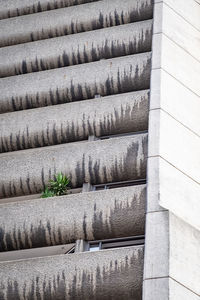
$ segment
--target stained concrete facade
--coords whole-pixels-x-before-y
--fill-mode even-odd
[[[0,299],[12,300],[19,299],[116,300],[200,300],[200,266],[199,262],[200,244],[199,200],[200,196],[199,160],[200,144],[199,101],[200,93],[198,81],[200,74],[200,1],[164,0],[20,0],[0,0],[0,167]],[[41,192],[48,183],[60,171],[70,177],[72,188],[68,195],[44,199],[40,198]],[[110,249],[102,247],[99,251],[89,251],[92,245],[103,245],[110,243]],[[118,243],[122,239],[138,241],[142,237],[145,242],[129,244]]]
[[[152,20],[145,20],[145,21],[133,23],[84,32],[79,34],[62,36],[46,40],[42,40],[23,44],[19,44],[12,47],[4,47],[0,49],[0,77],[4,77],[40,71],[84,63],[122,56],[134,54],[142,52],[147,52],[151,50],[152,24]]]
[[[147,140],[147,133],[142,133],[133,136],[108,139],[100,141],[72,143],[32,149],[4,153],[0,155],[1,175],[0,198],[39,193],[47,185],[49,180],[57,173],[62,172],[68,175],[71,181],[71,186],[74,188],[81,187],[85,181],[93,184],[97,184],[134,179],[132,180],[137,180],[145,178],[146,174]]]
[[[149,89],[150,73],[150,64],[151,52],[144,53],[106,60],[102,60],[88,64],[83,64],[39,72],[36,72],[18,76],[5,77],[0,79],[0,87],[2,91],[0,98],[0,113],[12,111],[35,108],[39,107],[89,99],[93,98],[98,94],[103,96],[146,89]]]
[[[34,14],[14,18],[11,23],[9,19],[5,19],[1,21],[0,36],[0,46],[6,46],[38,40],[82,32],[118,25],[139,21],[152,18],[152,7],[151,0],[145,0],[137,1],[127,0],[123,2],[120,0],[104,0],[102,1],[93,1],[90,3],[79,6],[73,6],[56,10],[52,10]]]
[[[26,200],[14,203],[0,204],[0,217],[1,221],[0,236],[0,247],[1,251],[22,249],[63,244],[71,243],[78,239],[89,240],[97,240],[118,237],[144,235],[146,189],[145,185],[137,186],[127,187],[93,192],[79,193],[72,195],[40,199]],[[6,221],[10,219],[9,223]]]
[[[102,0],[98,1],[84,0],[40,0],[0,1],[0,162],[0,300],[52,299],[141,300],[144,262],[145,211],[146,207],[146,176],[148,141],[148,115],[150,94],[151,57],[153,4],[151,0]],[[70,190],[67,195],[41,199],[41,193],[50,180],[60,171],[70,178]]]
[[[141,285],[143,269],[143,246],[140,247],[110,250],[90,253],[88,252],[70,255],[61,255],[36,259],[25,260],[21,260],[13,262],[1,263],[1,268],[2,288],[0,294],[2,299],[22,299],[22,297],[26,299],[70,299],[99,299],[115,299],[119,300],[132,299],[141,299]]]
[[[0,135],[1,139],[0,152],[5,152],[54,145],[56,140],[57,144],[80,141],[86,140],[90,136],[94,135],[98,137],[115,134],[119,134],[143,131],[147,130],[148,124],[149,90],[141,90],[143,91],[131,92],[113,96],[107,96],[95,99],[85,101],[45,107],[34,110],[23,110],[19,112],[9,113],[2,114],[0,121],[1,132]]]

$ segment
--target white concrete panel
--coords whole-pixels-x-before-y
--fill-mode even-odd
[[[162,46],[162,42],[163,34],[161,33],[159,34],[154,34],[152,40],[152,70],[156,69],[160,69],[162,66],[162,53],[163,51]]]
[[[159,278],[147,280],[146,279],[143,283],[143,300],[199,300],[200,296],[197,295],[186,288],[182,285],[173,280],[173,279],[167,277],[165,278]]]
[[[149,141],[147,179],[147,207],[145,257],[144,280],[144,291],[143,296],[144,300],[159,300],[163,299],[178,300],[199,300],[200,264],[197,258],[200,253],[200,231],[196,230],[200,225],[198,213],[200,209],[200,184],[200,176],[199,172],[200,166],[200,123],[199,119],[200,109],[200,87],[199,83],[200,65],[200,5],[194,0],[155,0],[154,15],[154,31],[152,49],[152,63],[150,109],[149,124]],[[179,227],[170,217],[170,233],[165,218],[168,212],[161,209],[167,209],[174,213],[174,218],[178,220]],[[183,232],[179,223],[183,223],[186,221]],[[158,278],[168,276],[172,278]],[[194,274],[191,273],[194,268]],[[165,290],[163,287],[165,281]],[[164,253],[166,258],[164,261]]]
[[[154,9],[153,26],[153,34],[161,33],[162,31],[163,14],[163,5],[164,5],[162,1],[160,2],[154,4]]]
[[[200,96],[199,73],[200,75],[200,62],[199,62],[184,50],[163,34],[155,34],[153,38],[153,44],[152,67],[153,69],[160,68],[164,69],[166,71],[190,89],[195,93]]]
[[[152,278],[168,276],[169,268],[169,237],[168,230],[169,226],[168,221],[168,212],[166,211],[147,213],[146,218],[146,225],[145,248],[145,254],[144,275],[144,279],[148,279]]]
[[[166,209],[159,205],[160,195],[160,160],[162,160],[161,158],[157,157],[150,157],[149,159],[148,157],[147,170],[147,204],[146,211],[149,212],[161,211],[166,210]]]
[[[145,280],[143,283],[143,300],[169,300],[169,278],[167,277],[165,278],[160,278]],[[176,300],[178,300],[177,298]],[[180,300],[182,300],[181,298]]]
[[[171,213],[169,214],[170,238],[170,276],[198,295],[200,295],[200,235],[200,231],[197,230]]]
[[[169,278],[169,300],[200,300],[200,296],[197,295],[192,292],[186,288],[182,285],[173,280],[174,279]]]
[[[150,88],[150,110],[160,108],[161,106],[161,84],[162,74],[163,70],[161,69],[154,69],[151,71]]]
[[[163,2],[170,6],[171,8],[183,17],[186,21],[190,23],[199,30],[200,30],[200,6],[198,2],[194,0],[162,0],[154,0],[155,3]]]
[[[161,111],[160,109],[156,109],[154,110],[150,110],[149,113],[149,126],[148,145],[148,157],[156,156],[160,155],[160,131],[161,133],[160,126],[161,126],[160,121],[161,115]]]
[[[150,109],[161,108],[167,112],[171,115],[182,124],[190,129],[198,135],[200,135],[200,97],[199,97],[183,85],[178,81],[163,70],[153,70],[151,76],[151,92]]]
[[[200,184],[200,171],[199,173],[200,165],[200,138],[182,125],[173,118],[166,113],[161,110],[160,119],[160,156],[164,158],[169,162],[196,181]]]
[[[195,134],[178,122],[168,114],[161,110],[151,110],[150,113],[150,124],[154,124],[151,128],[152,134],[155,138],[155,143],[149,142],[149,151],[148,156],[154,156],[159,155],[187,175],[200,184],[200,171],[199,173],[200,165],[200,138]],[[151,135],[148,140],[151,141]],[[160,123],[156,122],[160,119]]]
[[[189,223],[191,225],[200,230],[200,220],[199,216],[200,206],[200,185],[194,181],[164,160],[160,157],[148,157],[147,176],[147,212],[153,212],[158,211],[169,210],[175,214],[175,215]]]
[[[200,185],[195,182],[191,179],[175,168],[164,160],[157,158],[157,161],[159,173],[159,186],[159,204],[166,209],[172,212],[177,216],[197,229],[200,230],[200,220],[199,216],[200,208]],[[148,206],[152,205],[151,202],[155,203],[155,196],[153,197],[149,194],[152,188],[148,192],[149,197],[151,196]],[[154,187],[154,194],[152,195],[156,195],[156,190]],[[156,173],[156,170],[153,171]],[[155,159],[156,158],[150,158]]]
[[[163,33],[174,42],[183,48],[198,60],[200,61],[200,31],[195,28],[182,17],[167,5],[162,2],[155,4],[154,12],[155,16],[154,29],[154,33],[158,33],[162,32]]]

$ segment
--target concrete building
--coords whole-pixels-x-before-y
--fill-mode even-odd
[[[55,0],[0,0],[0,200],[0,300],[30,299],[137,300],[200,300],[200,223],[199,219],[200,205],[200,90],[199,86],[200,72],[200,2],[196,0]],[[41,199],[41,194],[50,179],[60,172],[70,177],[71,189],[67,195]]]

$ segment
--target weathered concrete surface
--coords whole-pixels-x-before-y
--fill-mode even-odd
[[[75,245],[75,243],[70,244],[60,245],[59,245],[47,247],[37,248],[28,249],[11,251],[1,252],[0,255],[0,262],[6,261],[10,261],[24,259],[34,258],[38,257],[51,256],[56,255],[65,254],[72,249]]]
[[[0,88],[1,92],[0,97],[0,113],[37,107],[58,104],[92,98],[97,94],[104,96],[114,94],[144,89],[148,89],[150,82],[150,72],[151,52],[146,53],[111,59],[74,66],[39,72],[17,76],[14,76],[0,79]]]
[[[153,7],[152,0],[123,0],[125,1],[117,0],[104,0],[97,2],[53,10],[51,11],[8,19],[0,20],[0,46],[7,46],[22,43],[59,36],[71,34],[124,24],[152,18]]]
[[[24,150],[1,154],[0,157],[0,198],[13,196],[39,193],[48,182],[49,179],[54,177],[58,172],[62,172],[70,177],[72,187],[80,187],[85,182],[89,182],[93,184],[134,179],[140,179],[145,178],[146,173],[147,139],[147,134],[139,134],[128,137],[115,138],[107,140],[90,142],[82,142],[59,145],[33,149],[29,150]]]
[[[87,252],[75,254],[63,255],[12,262],[0,263],[0,280],[1,282],[0,299],[5,300],[27,299],[76,300],[84,299],[91,300],[141,300],[143,264],[143,246],[134,247],[120,248],[112,250],[103,250],[96,252]]]
[[[0,251],[4,251],[56,245],[69,243],[79,239],[92,240],[139,235],[144,234],[146,189],[144,185],[135,186],[92,192],[42,199],[44,198],[5,204],[0,204]]]
[[[101,136],[106,135],[140,131],[144,131],[148,129],[148,118],[149,90],[140,91],[112,96],[104,97],[86,101],[69,103],[65,104],[46,107],[3,114],[0,115],[0,152],[5,152],[45,146],[83,140],[87,139],[89,135]]]
[[[37,199],[41,198],[41,193],[36,193],[38,194],[33,194],[21,196],[14,197],[8,198],[1,198],[0,201],[1,205],[3,203],[10,203],[24,201],[35,199]],[[70,189],[68,191],[68,195],[74,194],[81,193],[83,192],[83,188],[82,187],[78,187],[80,188]]]
[[[56,68],[99,60],[100,59],[107,58],[105,59],[134,54],[142,52],[146,52],[151,50],[152,27],[152,20],[148,20],[146,21],[140,22],[96,30],[73,35],[64,36],[50,39],[12,46],[0,48],[0,77],[4,77]]]
[[[74,5],[82,4],[96,1],[94,0],[27,0],[14,0],[16,1],[10,0],[0,0],[0,19],[4,19],[13,17],[18,16],[35,13],[48,10],[66,7]]]

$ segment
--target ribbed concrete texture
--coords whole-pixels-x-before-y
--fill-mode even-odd
[[[50,105],[92,98],[97,94],[104,96],[114,94],[149,88],[151,52],[139,54],[129,56],[105,60],[74,66],[34,73],[0,79],[0,88],[1,92],[0,97],[0,111],[1,113],[5,112]]]
[[[146,52],[151,50],[152,26],[152,20],[148,20],[146,21],[140,22],[87,32],[39,41],[19,45],[0,48],[0,77],[3,77],[50,69],[94,61],[104,58],[108,59],[109,58],[133,54],[141,52]]]
[[[16,1],[10,0],[0,0],[0,19],[10,18],[12,17],[24,15],[54,9],[65,7],[92,2],[95,2],[95,0],[27,0],[14,0]]]
[[[4,251],[29,248],[63,244],[73,242],[78,239],[90,240],[94,240],[144,234],[145,204],[145,199],[146,189],[144,184],[139,186],[127,187],[108,190],[56,197],[44,199],[37,199],[17,202],[9,204],[0,204],[0,217],[1,221],[0,230],[0,251]]]
[[[139,134],[129,137],[115,138],[103,141],[85,142],[73,143],[28,150],[24,150],[2,154],[0,156],[0,194],[1,198],[5,197],[18,195],[39,193],[43,189],[45,184],[47,184],[49,179],[54,177],[55,173],[62,172],[71,178],[71,183],[72,187],[80,187],[85,181],[94,184],[133,179],[145,178],[146,173],[147,139],[147,134]]]
[[[104,250],[96,252],[86,252],[78,254],[64,255],[26,260],[21,260],[14,262],[10,262],[0,263],[0,280],[1,282],[0,299],[5,300],[28,299],[51,299],[62,300],[60,299],[77,300],[83,299],[92,300],[108,299],[123,300],[141,300],[143,264],[143,245],[136,247],[129,247],[121,249],[108,250]]]
[[[104,0],[86,4],[58,9],[46,12],[23,16],[10,19],[5,19],[0,21],[0,46],[7,46],[27,42],[44,39],[86,31],[119,25],[152,18],[152,13],[153,7],[152,0]]]
[[[4,152],[39,147],[76,141],[87,139],[89,135],[99,136],[147,130],[148,126],[148,106],[149,90],[135,92],[99,98],[82,102],[77,102],[34,109],[2,114],[0,116],[0,152]]]

